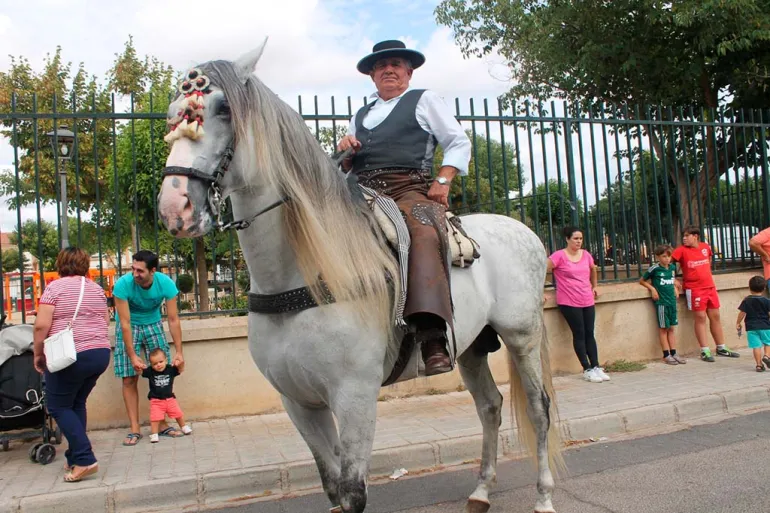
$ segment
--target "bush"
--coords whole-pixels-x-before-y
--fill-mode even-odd
[[[246,295],[240,295],[236,297],[234,303],[232,295],[226,295],[226,296],[218,300],[218,305],[221,310],[248,310],[248,300]],[[244,313],[239,313],[234,315],[245,315],[245,311]]]
[[[194,280],[192,276],[188,274],[182,274],[177,277],[176,285],[179,291],[184,294],[190,293],[193,289],[194,285]]]
[[[250,276],[248,270],[239,271],[236,275],[236,282],[240,290],[245,293],[249,292],[250,286]]]
[[[185,300],[181,300],[178,307],[180,311],[191,310],[193,309],[193,305],[192,302]]]
[[[634,362],[628,361],[624,359],[620,359],[615,361],[605,363],[604,368],[605,371],[614,373],[625,372],[635,372],[640,371],[646,369],[646,364],[639,362]]]

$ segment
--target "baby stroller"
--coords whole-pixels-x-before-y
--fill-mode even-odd
[[[11,440],[32,441],[42,437],[42,442],[31,445],[28,455],[31,461],[46,465],[55,459],[56,450],[53,444],[60,444],[62,439],[61,431],[47,412],[44,393],[44,378],[34,369],[32,348],[33,336],[33,327],[29,325],[5,325],[5,316],[0,316],[0,443],[3,451],[7,451]]]

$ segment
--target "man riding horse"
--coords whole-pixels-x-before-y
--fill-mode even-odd
[[[369,98],[369,102],[351,118],[348,134],[339,142],[338,151],[353,149],[354,155],[343,163],[343,168],[353,171],[361,183],[394,200],[404,216],[411,238],[411,247],[408,265],[408,288],[404,316],[416,331],[416,342],[421,344],[426,376],[452,371],[452,365],[447,346],[447,325],[452,326],[452,305],[450,297],[448,247],[444,218],[451,182],[456,175],[467,175],[471,143],[449,108],[437,94],[428,90],[410,89],[409,84],[413,71],[425,62],[423,54],[405,47],[403,42],[390,40],[376,44],[371,53],[358,62],[357,70],[371,77],[377,89]],[[432,177],[433,158],[437,143],[444,149],[443,164],[434,180]]]

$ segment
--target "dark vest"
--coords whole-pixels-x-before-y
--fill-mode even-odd
[[[372,131],[363,126],[363,120],[375,102],[371,102],[357,111],[355,124],[356,136],[363,146],[353,158],[353,169],[355,173],[386,168],[418,169],[432,170],[433,154],[436,145],[435,138],[421,127],[415,116],[417,104],[425,90],[412,90],[404,94],[390,114],[377,126]]]

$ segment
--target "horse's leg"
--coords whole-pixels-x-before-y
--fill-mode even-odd
[[[365,509],[367,501],[367,480],[376,424],[377,398],[381,376],[374,376],[374,380],[364,380],[351,381],[338,391],[332,403],[332,407],[338,422],[342,450],[341,457],[341,473],[339,485],[339,502],[344,513],[362,513]]]
[[[552,455],[555,461],[559,456],[558,435],[551,424],[550,413],[551,398],[548,392],[550,385],[550,373],[544,379],[542,363],[543,358],[547,358],[547,349],[544,326],[540,325],[527,334],[504,335],[503,338],[512,356],[510,361],[511,387],[511,397],[516,413],[518,427],[522,439],[527,440],[534,427],[534,435],[536,443],[536,457],[539,471],[537,485],[538,496],[535,507],[535,513],[554,513],[552,498],[554,487],[554,481],[550,466]],[[523,403],[526,399],[526,415],[523,414]],[[549,448],[549,443],[555,446]]]
[[[463,353],[458,360],[458,366],[466,387],[473,397],[483,429],[483,438],[481,462],[478,484],[473,494],[469,497],[466,509],[466,513],[486,513],[490,507],[488,496],[490,489],[496,481],[496,472],[499,428],[502,421],[501,414],[503,399],[495,383],[489,367],[487,354],[474,351],[475,345],[483,342],[482,338],[486,336],[498,337],[495,332],[487,327],[477,339],[474,345]]]
[[[282,397],[284,406],[290,418],[304,439],[315,459],[324,489],[334,508],[339,507],[340,457],[340,441],[331,411],[326,407],[315,409],[302,406],[288,398]],[[337,509],[332,509],[332,511],[340,511]]]

